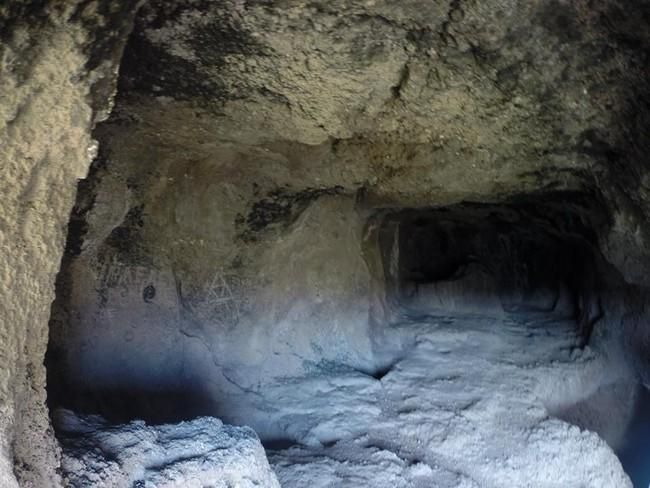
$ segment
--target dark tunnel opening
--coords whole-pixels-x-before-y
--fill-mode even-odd
[[[504,203],[465,203],[448,207],[424,209],[405,209],[388,213],[384,217],[380,227],[379,236],[388,300],[397,309],[408,316],[415,317],[433,314],[475,314],[500,316],[504,314],[550,315],[555,317],[574,319],[583,343],[587,343],[594,326],[603,313],[599,294],[604,284],[604,260],[598,250],[598,234],[605,221],[596,200],[581,194],[562,193],[529,196]]]

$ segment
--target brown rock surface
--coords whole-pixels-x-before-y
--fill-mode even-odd
[[[65,227],[74,200],[77,180],[84,177],[96,151],[96,143],[90,136],[94,121],[104,118],[113,94],[117,64],[129,25],[129,10],[134,2],[54,2],[48,4],[14,1],[0,5],[0,150],[2,210],[0,221],[0,278],[3,288],[0,313],[0,484],[7,487],[16,486],[16,477],[26,486],[43,487],[58,484],[58,448],[53,437],[45,404],[45,370],[43,362],[48,336],[47,324],[54,293],[54,280],[58,270],[65,240]]]

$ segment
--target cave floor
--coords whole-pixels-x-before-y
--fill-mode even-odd
[[[391,329],[398,339],[413,346],[381,379],[353,370],[335,370],[284,381],[264,389],[248,419],[285,433],[265,442],[269,459],[283,487],[478,487],[622,487],[631,486],[611,448],[597,435],[557,419],[548,413],[584,399],[608,381],[617,381],[602,356],[591,350],[577,348],[573,321],[538,317],[440,317],[400,323]]]

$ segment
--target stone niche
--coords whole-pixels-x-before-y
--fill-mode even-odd
[[[602,316],[599,293],[606,284],[608,269],[598,247],[598,234],[607,228],[603,207],[583,195],[568,193],[524,196],[505,203],[466,203],[442,208],[408,209],[381,213],[377,233],[385,277],[388,302],[413,316],[437,313],[469,313],[502,316],[511,313],[547,314],[575,318],[586,342],[596,321]]]

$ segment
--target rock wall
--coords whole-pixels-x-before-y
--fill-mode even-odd
[[[633,28],[649,11],[649,3],[548,1],[410,2],[211,2],[177,0],[149,2],[140,13],[125,53],[115,111],[96,131],[101,150],[88,180],[82,183],[70,226],[68,246],[53,313],[49,361],[53,395],[77,408],[96,409],[110,398],[127,399],[123,417],[147,415],[150,395],[193,395],[197,409],[235,420],[226,400],[239,391],[255,391],[268,377],[343,366],[371,373],[391,359],[383,355],[377,325],[385,319],[387,303],[372,216],[390,209],[439,207],[466,201],[499,202],[534,192],[542,200],[570,191],[603,202],[606,222],[600,226],[596,244],[629,284],[647,286],[649,259],[643,245],[649,211],[644,190],[647,106],[646,64],[650,43],[645,29]],[[597,337],[621,336],[623,311],[613,308],[611,319]],[[182,402],[172,402],[167,417],[186,416]],[[645,333],[639,318],[633,320],[636,337]],[[617,289],[612,303],[626,303]]]
[[[47,344],[50,305],[54,297],[54,282],[64,248],[66,225],[74,201],[77,180],[85,175],[98,147],[90,135],[93,124],[107,115],[116,79],[118,63],[134,9],[134,2],[89,2],[85,1],[47,2],[9,1],[0,6],[0,151],[2,214],[0,221],[0,281],[4,289],[0,303],[0,486],[15,487],[18,479],[23,486],[44,487],[58,485],[59,450],[53,436],[45,403],[45,372],[43,360]]]
[[[323,195],[297,216],[296,220],[257,243],[237,237],[237,248],[219,248],[209,241],[201,243],[195,234],[182,233],[169,221],[165,227],[174,241],[191,238],[194,257],[180,255],[160,233],[156,252],[136,250],[152,262],[121,261],[126,256],[136,257],[113,245],[112,237],[86,249],[68,263],[52,323],[52,340],[48,364],[54,379],[50,391],[78,409],[97,411],[117,421],[139,416],[151,420],[177,420],[197,412],[246,423],[235,407],[222,399],[255,388],[271,379],[338,364],[370,372],[374,370],[369,318],[370,304],[370,275],[362,253],[363,221],[353,198]],[[228,197],[215,199],[211,184],[204,196],[196,191],[173,197],[191,201],[178,205],[201,210],[177,224],[205,230],[211,235],[233,232],[219,217],[238,203]],[[151,398],[167,398],[167,402],[151,411]],[[215,205],[194,207],[194,201],[216,199]],[[116,399],[129,399],[130,408],[116,408]],[[115,235],[115,229],[95,229],[101,235]],[[145,233],[149,216],[145,208],[141,230]],[[224,252],[231,252],[227,261]]]

